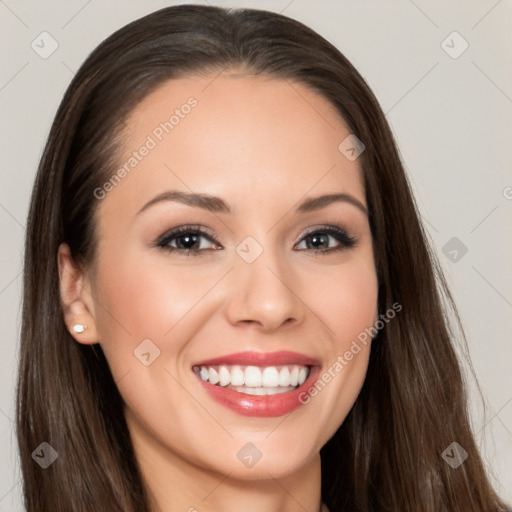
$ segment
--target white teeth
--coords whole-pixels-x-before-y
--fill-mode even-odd
[[[238,366],[234,366],[231,371],[231,384],[234,386],[240,386],[244,385],[244,371]]]
[[[203,381],[208,381],[209,379],[209,373],[207,368],[205,367],[201,367],[199,375]]]
[[[292,386],[284,387],[265,387],[253,388],[242,386],[234,388],[236,391],[252,395],[273,395],[286,392],[291,391],[296,388]]]
[[[296,386],[298,384],[299,372],[299,368],[296,366],[295,365],[290,373],[290,385]]]
[[[262,376],[262,385],[267,388],[276,387],[279,385],[279,373],[275,367],[268,367],[263,370]]]
[[[279,386],[290,386],[290,372],[287,366],[285,366],[280,370],[279,374],[279,378],[278,382]]]
[[[308,371],[307,368],[303,368],[305,367],[299,369],[298,384],[301,385],[304,383],[308,375]]]
[[[274,394],[287,391],[303,384],[309,375],[310,368],[303,365],[285,365],[264,367],[232,365],[224,365],[220,366],[208,366],[195,367],[195,371],[203,381],[224,387],[228,387],[244,393],[260,395]],[[253,391],[242,391],[248,389]]]
[[[221,366],[219,369],[219,382],[221,386],[225,386],[228,385],[231,381],[231,375],[229,371],[225,366]]]
[[[262,386],[262,375],[261,371],[258,367],[254,366],[247,366],[245,370],[245,383],[246,387],[252,387],[254,388]]]
[[[219,381],[219,375],[217,371],[213,368],[209,368],[209,382],[212,384],[217,384]]]

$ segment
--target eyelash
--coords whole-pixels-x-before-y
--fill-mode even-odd
[[[202,249],[182,249],[169,246],[169,243],[176,238],[186,235],[198,235],[206,238],[220,246],[220,243],[215,236],[206,232],[199,226],[182,226],[164,234],[158,240],[155,245],[157,247],[171,253],[180,252],[185,256],[203,256],[206,250]],[[356,245],[356,239],[348,234],[346,230],[335,226],[323,226],[325,227],[315,229],[305,234],[301,239],[299,243],[307,238],[317,234],[322,234],[334,237],[340,242],[341,246],[331,249],[321,250],[309,249],[304,249],[316,253],[314,256],[322,256],[336,252],[349,249]]]

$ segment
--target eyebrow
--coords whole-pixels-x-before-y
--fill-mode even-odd
[[[148,202],[138,211],[136,215],[140,214],[155,204],[168,201],[181,203],[192,207],[201,208],[216,213],[232,213],[230,206],[222,199],[218,197],[206,194],[191,193],[179,191],[166,191],[156,196]],[[293,210],[298,213],[305,213],[318,210],[336,202],[346,202],[356,207],[366,215],[368,215],[367,209],[358,199],[351,195],[346,193],[335,193],[309,198],[303,201]]]

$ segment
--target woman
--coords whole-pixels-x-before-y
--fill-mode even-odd
[[[323,510],[336,511],[509,511],[491,488],[470,429],[463,380],[451,341],[461,323],[435,257],[431,252],[389,127],[373,94],[356,70],[332,45],[300,23],[270,12],[181,5],[163,9],[117,30],[92,53],[75,76],[58,110],[38,171],[29,214],[26,250],[22,336],[17,421],[27,511]]]

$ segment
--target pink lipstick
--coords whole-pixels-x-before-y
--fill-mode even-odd
[[[284,351],[266,353],[250,351],[222,356],[194,363],[192,369],[203,387],[212,399],[233,411],[246,416],[275,417],[290,413],[304,403],[298,399],[317,379],[321,369],[319,360],[296,352]]]

